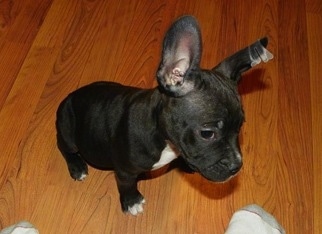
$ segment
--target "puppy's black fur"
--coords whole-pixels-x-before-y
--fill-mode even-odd
[[[272,56],[265,48],[267,44],[266,37],[229,57],[213,69],[209,70],[201,69],[199,65],[202,50],[200,29],[195,19],[189,15],[179,19],[171,26],[164,39],[162,56],[157,75],[159,86],[153,89],[141,89],[110,82],[97,82],[81,88],[70,94],[59,106],[56,123],[58,147],[66,160],[71,177],[77,180],[83,180],[88,173],[87,163],[101,169],[113,169],[115,173],[123,211],[135,214],[142,212],[144,199],[137,188],[137,178],[139,174],[155,169],[164,165],[180,155],[193,170],[198,172],[211,181],[224,181],[235,175],[240,169],[242,165],[242,159],[238,139],[238,134],[244,119],[244,115],[237,89],[237,83],[242,72],[263,61],[269,60]]]

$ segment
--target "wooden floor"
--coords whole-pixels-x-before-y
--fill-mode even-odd
[[[180,1],[152,0],[127,1],[73,0],[0,0],[0,229],[21,220],[27,220],[34,224],[42,234],[57,233],[223,233],[233,212],[248,204],[257,203],[275,216],[290,234],[322,233],[322,183],[321,179],[322,161],[322,81],[321,77],[322,35],[322,0],[296,0],[292,1],[272,0],[256,1],[194,0]],[[163,35],[172,21],[184,14],[194,14],[200,22],[204,44],[202,63],[203,67],[211,68],[227,56],[265,35],[269,37],[269,49],[276,56],[273,60],[245,74],[240,86],[246,117],[241,136],[241,146],[244,157],[244,166],[239,176],[224,184],[210,183],[197,174],[185,174],[176,169],[152,179],[141,181],[139,186],[147,201],[144,214],[137,217],[132,217],[121,212],[113,172],[101,171],[90,168],[90,176],[83,182],[75,182],[70,178],[65,163],[56,146],[55,133],[55,112],[60,102],[68,93],[81,86],[97,80],[110,80],[145,88],[156,86],[155,72],[159,62]]]

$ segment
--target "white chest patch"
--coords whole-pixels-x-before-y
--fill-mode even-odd
[[[167,142],[167,144],[163,151],[162,151],[161,155],[160,160],[153,165],[152,170],[155,170],[160,168],[166,165],[179,156],[179,154],[175,148],[173,147],[171,143]]]

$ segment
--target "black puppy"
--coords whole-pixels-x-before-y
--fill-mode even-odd
[[[267,62],[273,56],[264,48],[268,45],[266,38],[260,40],[231,56],[210,71],[199,68],[201,53],[201,36],[198,24],[192,16],[186,16],[177,20],[169,29],[164,40],[161,62],[157,72],[158,88],[145,90],[109,82],[97,82],[81,88],[70,94],[61,104],[58,109],[56,122],[58,146],[66,161],[71,177],[77,180],[83,180],[88,174],[87,163],[101,169],[113,169],[115,173],[123,212],[129,212],[134,215],[143,211],[144,198],[137,189],[137,178],[139,174],[162,167],[180,155],[192,169],[212,181],[224,181],[235,175],[240,169],[242,165],[242,158],[238,141],[238,134],[245,118],[237,89],[237,83],[242,73],[262,61]]]

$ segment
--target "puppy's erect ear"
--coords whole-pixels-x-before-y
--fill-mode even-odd
[[[242,73],[248,70],[258,64],[262,61],[267,62],[273,58],[273,56],[266,48],[268,42],[268,38],[263,38],[227,58],[214,68],[212,69],[214,72],[218,72],[236,82],[240,80]]]
[[[201,36],[199,27],[197,21],[191,16],[185,16],[175,21],[168,31],[164,39],[161,63],[160,63],[157,74],[157,79],[159,84],[162,89],[171,95],[176,96],[183,96],[195,87],[193,80],[188,80],[186,74],[191,70],[199,67],[201,52]]]

